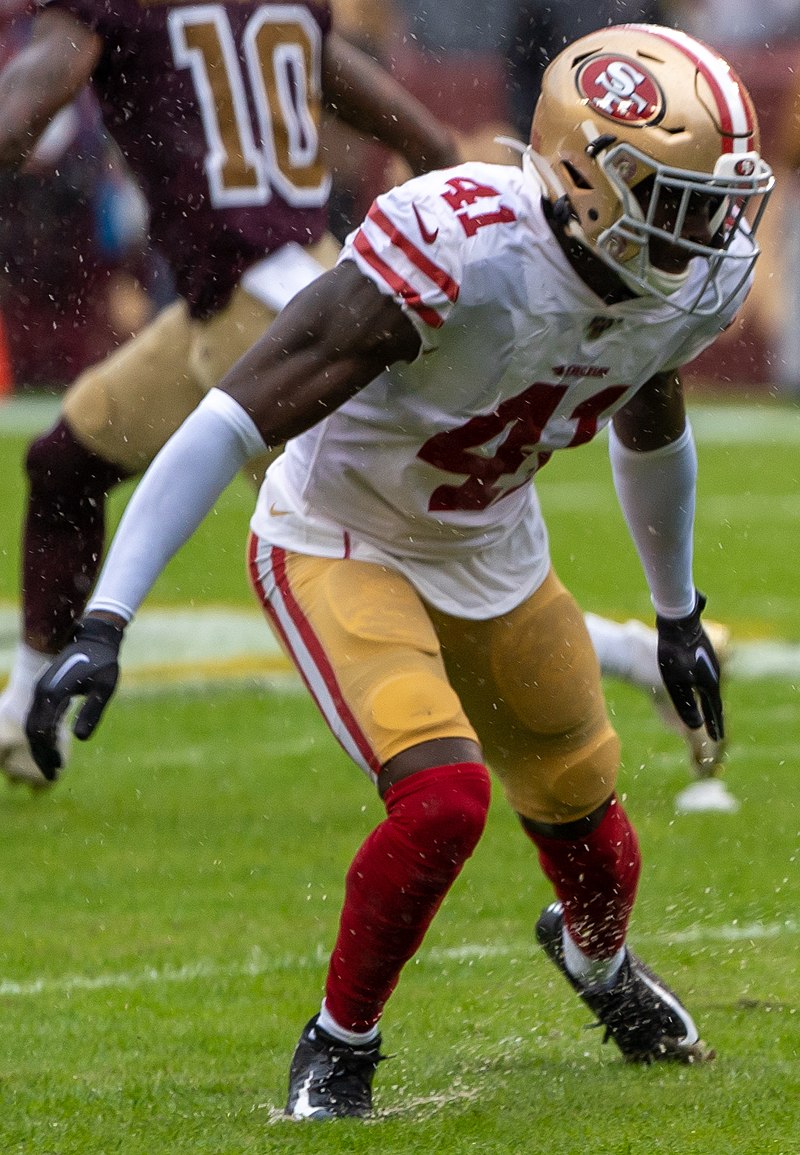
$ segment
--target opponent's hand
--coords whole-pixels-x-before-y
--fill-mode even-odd
[[[124,631],[109,621],[89,616],[76,625],[73,642],[64,648],[38,680],[26,724],[26,733],[33,758],[46,779],[53,781],[62,762],[56,738],[58,724],[73,697],[83,694],[86,698],[72,729],[79,740],[87,740],[98,724],[104,710],[114,691],[119,676],[118,655]]]
[[[711,739],[718,742],[724,738],[723,708],[720,691],[720,665],[712,645],[701,624],[701,616],[706,604],[706,597],[697,591],[693,613],[681,619],[668,619],[657,615],[656,622],[658,634],[658,662],[663,681],[677,712],[684,723],[691,729],[698,729],[704,724]]]

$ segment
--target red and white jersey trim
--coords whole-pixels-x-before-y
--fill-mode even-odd
[[[332,665],[311,624],[294,596],[286,571],[286,551],[278,547],[271,547],[252,534],[248,544],[248,564],[251,581],[266,614],[295,665],[318,708],[345,752],[375,781],[380,769],[380,763],[368,740],[346,703]]]
[[[428,241],[428,250],[423,249],[414,236],[419,230],[414,213],[415,203],[400,197],[392,200],[392,217],[385,211],[387,198],[381,197],[374,203],[360,228],[349,238],[342,255],[354,257],[364,262],[375,277],[426,325],[433,329],[441,329],[454,303],[458,300],[460,289],[459,276],[436,259],[436,251],[448,252]],[[434,202],[426,206],[437,226],[433,233],[434,240],[447,230],[448,221],[435,214],[439,206]],[[452,245],[448,251],[452,258]]]

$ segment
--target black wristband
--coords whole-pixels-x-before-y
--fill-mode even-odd
[[[107,620],[94,616],[86,616],[78,621],[74,631],[74,640],[85,640],[103,642],[111,645],[118,649],[123,639],[124,629]]]
[[[701,627],[700,620],[707,603],[706,597],[700,591],[695,591],[695,605],[690,614],[678,619],[667,618],[660,615],[656,615],[656,627],[660,636],[666,640],[675,639],[683,639],[689,634],[700,631]]]

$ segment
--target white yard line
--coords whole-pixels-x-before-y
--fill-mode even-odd
[[[123,686],[139,689],[172,684],[218,682],[293,674],[293,670],[257,609],[213,607],[190,609],[144,609],[129,628],[123,655]],[[800,644],[777,641],[735,641],[729,671],[731,677],[748,681],[770,678],[800,678]],[[12,663],[18,628],[18,612],[14,606],[0,604],[0,685],[4,684]]]
[[[796,406],[765,398],[749,405],[716,403],[689,404],[689,412],[696,439],[701,443],[718,444],[722,443],[751,445],[764,443],[794,445],[800,444],[800,409]],[[60,407],[60,397],[31,396],[21,395],[0,401],[0,435],[32,436],[48,427],[55,419]]]
[[[200,609],[151,609],[141,611],[127,632],[123,656],[123,678],[133,684],[146,680],[169,682],[185,680],[216,680],[289,671],[290,666],[259,611],[220,606]],[[18,612],[16,607],[0,604],[0,684],[11,669],[18,631]]]
[[[179,966],[145,967],[136,971],[109,972],[97,975],[72,975],[24,980],[0,979],[0,998],[6,998],[99,991],[112,989],[125,990],[142,987],[265,975],[318,968],[327,963],[328,951],[320,944],[314,951],[303,955],[268,955],[256,946],[243,961],[226,966],[210,960],[199,959]],[[800,931],[800,920],[789,918],[778,922],[766,923],[735,923],[718,926],[701,925],[684,930],[635,935],[635,945],[645,944],[666,946],[691,944],[696,945],[760,941],[797,936]],[[507,958],[531,958],[539,953],[531,938],[514,943],[467,943],[453,948],[435,948],[419,951],[419,964],[467,963]]]

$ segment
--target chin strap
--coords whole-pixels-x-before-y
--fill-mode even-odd
[[[567,191],[553,168],[547,160],[529,146],[522,152],[522,169],[525,176],[533,182],[541,195],[545,198],[552,201],[567,196]]]
[[[690,275],[690,269],[688,265],[684,272],[673,274],[660,270],[651,263],[647,254],[648,245],[646,240],[642,246],[643,251],[618,266],[623,275],[627,274],[626,281],[637,295],[644,296],[651,290],[660,295],[668,297],[675,293],[685,285]]]

